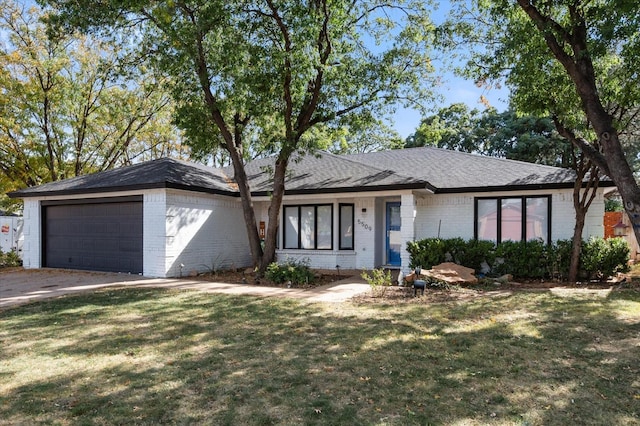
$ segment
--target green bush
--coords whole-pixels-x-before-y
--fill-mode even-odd
[[[382,268],[377,269],[373,269],[370,276],[366,271],[362,272],[362,278],[366,280],[370,286],[374,297],[383,297],[385,294],[388,287],[392,285],[391,271],[386,269],[386,271]]]
[[[292,285],[298,285],[312,283],[316,277],[309,267],[309,259],[305,259],[297,261],[294,259],[287,259],[284,263],[280,264],[276,262],[271,263],[267,268],[265,275],[267,279],[275,283],[280,284],[287,282],[291,282]]]
[[[442,263],[446,260],[447,248],[445,241],[439,238],[428,238],[412,242],[408,242],[407,249],[410,255],[410,267],[415,268],[419,266],[425,269],[429,269],[436,265]]]
[[[569,271],[571,256],[573,249],[573,243],[571,239],[564,240],[559,240],[550,246],[548,248],[548,267],[549,269],[548,276],[562,280],[567,278]]]
[[[492,271],[498,275],[509,274],[519,277],[528,278],[544,278],[549,270],[548,263],[548,256],[546,244],[541,240],[532,240],[528,241],[505,241],[497,245],[495,253],[495,258],[501,260],[496,262]]]
[[[519,241],[506,241],[496,245],[492,241],[473,240],[465,241],[459,238],[448,239],[429,238],[408,243],[407,250],[410,255],[410,268],[419,266],[428,269],[442,262],[449,261],[474,269],[476,273],[481,272],[484,262],[489,266],[491,275],[511,274],[516,277],[526,279],[567,278],[573,246],[571,240],[560,240],[548,245],[541,240]],[[605,279],[619,272],[628,272],[629,247],[624,239],[618,238],[605,240],[601,238],[593,238],[583,243],[580,260],[580,269],[590,278]]]
[[[601,238],[592,238],[588,241],[583,243],[581,258],[581,267],[587,274],[590,279],[596,279],[605,280],[619,272],[628,272],[629,268],[628,263],[630,251],[628,244],[623,238],[613,238],[605,240]]]
[[[14,250],[4,253],[0,250],[0,268],[22,266],[22,261],[19,256],[17,252]]]
[[[455,263],[474,269],[478,273],[483,271],[483,263],[485,263],[491,268],[495,262],[495,254],[496,246],[493,241],[483,240],[477,240],[471,239],[456,251],[454,258]]]
[[[471,268],[478,272],[482,271],[482,265],[485,261],[490,267],[494,262],[495,243],[491,241],[473,240],[466,241],[461,238],[444,239],[436,238],[428,238],[412,242],[407,243],[407,250],[410,255],[410,267],[413,268],[420,266],[424,269],[429,269],[438,264],[449,261]]]

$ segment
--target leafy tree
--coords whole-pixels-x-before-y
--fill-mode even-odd
[[[466,42],[479,46],[469,64],[469,73],[481,81],[493,81],[504,78],[512,93],[512,102],[519,111],[553,117],[557,131],[583,152],[586,158],[612,179],[618,187],[636,234],[640,239],[640,189],[635,180],[633,171],[626,159],[621,136],[637,118],[640,101],[640,88],[638,70],[640,63],[639,15],[637,5],[625,0],[573,0],[551,1],[511,0],[476,0],[470,10],[467,2],[462,2],[455,25]]]
[[[112,34],[124,29],[135,28],[142,37],[140,44],[158,68],[173,77],[175,99],[179,102],[178,121],[189,132],[197,129],[201,136],[193,148],[203,153],[217,143],[226,150],[232,163],[241,199],[253,261],[262,272],[274,260],[279,213],[284,193],[286,170],[294,152],[316,149],[314,130],[320,125],[364,127],[399,100],[418,101],[427,96],[431,67],[427,56],[432,31],[424,2],[414,0],[390,2],[378,0],[360,1],[320,0],[297,2],[278,0],[252,0],[238,1],[204,0],[163,2],[120,0],[96,3],[89,0],[48,0],[59,13],[51,22],[66,28],[78,28]],[[246,158],[256,152],[274,154],[273,181],[264,251],[260,243],[251,193],[244,166]]]
[[[405,147],[409,148],[423,146],[432,146],[466,152],[483,152],[483,148],[478,144],[482,141],[478,140],[477,127],[481,117],[481,112],[476,109],[470,110],[466,104],[461,103],[457,103],[444,108],[439,109],[437,113],[422,119],[419,127],[414,134],[410,135],[405,142]]]
[[[500,113],[491,107],[481,112],[476,109],[471,110],[464,104],[453,104],[422,120],[420,125],[414,134],[410,135],[405,142],[406,147],[430,145],[442,148],[516,160],[560,167],[572,167],[572,146],[558,134],[551,119],[527,115],[521,116],[511,109]]]
[[[363,153],[393,149],[398,149],[403,147],[404,143],[399,134],[393,129],[387,126],[385,123],[373,121],[373,125],[358,126],[354,125],[331,130],[321,131],[323,137],[318,137],[320,147],[334,154],[348,154]]]
[[[54,38],[47,37],[45,25],[40,22],[43,13],[36,7],[26,8],[9,0],[2,0],[0,4],[0,28],[6,40],[0,49],[0,85],[3,89],[0,93],[0,193],[5,193],[19,188],[102,170],[144,159],[175,153],[179,145],[179,136],[170,119],[171,97],[160,89],[160,84],[141,68],[136,68],[137,78],[124,86],[117,76],[120,69],[118,62],[122,53],[116,45],[75,34]],[[1,202],[8,205],[8,198]]]

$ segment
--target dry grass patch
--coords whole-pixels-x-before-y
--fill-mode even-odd
[[[346,424],[559,425],[570,424],[640,424],[640,364],[640,293],[635,289],[613,291],[606,295],[557,296],[549,292],[518,292],[494,298],[480,297],[438,303],[310,304],[284,299],[266,299],[147,289],[122,289],[62,298],[0,311],[0,423],[5,424]]]

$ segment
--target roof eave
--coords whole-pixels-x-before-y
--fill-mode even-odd
[[[85,195],[99,193],[136,191],[140,191],[152,189],[176,189],[218,195],[222,195],[236,197],[240,196],[237,191],[228,191],[216,188],[210,188],[198,186],[193,186],[169,182],[163,182],[159,183],[116,186],[93,188],[72,189],[32,192],[24,192],[20,190],[7,193],[10,198],[36,198],[52,196]]]
[[[560,182],[558,183],[532,184],[511,185],[493,186],[463,187],[447,188],[436,188],[433,192],[436,194],[450,194],[457,193],[480,192],[510,192],[532,190],[570,189],[574,187],[574,182]],[[601,181],[597,187],[611,187],[616,185],[611,181]],[[583,182],[582,186],[583,188],[587,186],[587,182]]]
[[[329,188],[325,187],[321,188],[295,189],[291,190],[285,190],[285,195],[308,195],[321,194],[367,192],[373,192],[397,190],[425,189],[430,190],[430,185],[427,185],[423,182],[415,182],[417,183],[383,185],[360,187],[351,187]],[[251,196],[269,196],[273,191],[253,191]]]

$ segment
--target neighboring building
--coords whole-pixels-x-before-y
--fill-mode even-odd
[[[637,240],[629,217],[627,213],[623,211],[612,211],[610,212],[605,212],[603,217],[604,235],[605,239],[609,238],[620,237],[624,238],[628,243],[630,250],[630,259],[635,262],[640,258],[640,247]],[[622,199],[617,188],[612,187],[605,189],[604,194],[605,199],[618,201],[622,206]]]
[[[575,219],[572,196],[575,173],[570,170],[426,147],[342,156],[325,153],[303,156],[291,162],[286,191],[280,215],[278,258],[308,258],[313,268],[369,269],[380,265],[408,269],[409,256],[405,249],[407,242],[428,237],[482,238],[497,241],[538,238],[548,241],[572,238]],[[24,265],[28,268],[50,267],[128,272],[160,277],[177,276],[214,269],[250,266],[251,259],[239,195],[232,178],[233,168],[217,169],[170,159],[161,159],[113,170],[47,184],[14,192],[10,196],[24,199]],[[251,161],[247,166],[259,228],[266,226],[271,184],[269,169],[273,159]],[[612,182],[604,181],[586,219],[585,238],[603,235],[603,187],[612,186]]]
[[[23,224],[22,217],[2,211],[0,211],[0,251],[4,253],[11,251],[15,251],[21,255],[23,238],[22,235],[22,228]]]

